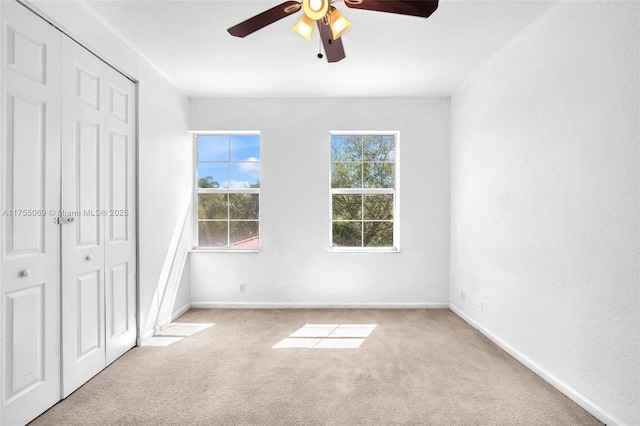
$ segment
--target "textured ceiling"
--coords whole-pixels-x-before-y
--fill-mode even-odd
[[[330,64],[318,58],[319,40],[316,28],[310,43],[291,30],[299,15],[287,17],[244,38],[231,37],[225,29],[284,1],[280,0],[122,0],[80,0],[84,5],[190,97],[412,96],[449,96],[467,75],[483,64],[501,47],[555,3],[550,1],[467,1],[441,0],[438,10],[428,19],[368,11],[348,9],[341,0],[334,3],[353,24],[350,30],[342,37],[347,57],[340,62]]]

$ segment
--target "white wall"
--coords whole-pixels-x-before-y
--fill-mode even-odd
[[[192,150],[191,137],[188,131],[188,99],[171,83],[78,3],[74,1],[48,1],[28,1],[29,5],[88,48],[115,67],[138,81],[139,167],[139,230],[139,289],[141,336],[146,338],[152,333],[159,307],[161,295],[158,289],[159,279],[175,229],[180,226],[179,217],[182,207],[181,202],[171,202],[167,200],[183,200],[191,190]],[[188,287],[184,286],[178,292],[188,294]],[[176,298],[181,301],[185,296],[181,294]]]
[[[451,307],[609,424],[640,425],[639,169],[640,101],[640,5],[635,2],[562,2],[513,40],[466,83],[452,99],[452,174]],[[479,299],[485,302],[484,313],[477,310]],[[460,292],[466,291],[466,300],[461,300]]]
[[[447,304],[449,275],[449,100],[412,98],[396,99],[216,99],[191,101],[190,127],[194,130],[260,130],[262,143],[261,234],[262,251],[258,253],[190,253],[192,302],[194,306],[242,305],[247,306],[281,306],[374,305]],[[329,168],[331,130],[400,130],[400,187],[401,253],[329,253]],[[239,283],[246,283],[246,293],[239,294]]]

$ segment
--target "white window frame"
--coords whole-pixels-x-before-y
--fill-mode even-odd
[[[198,171],[199,156],[198,149],[198,136],[215,135],[219,136],[250,135],[254,135],[261,136],[260,131],[248,131],[192,131],[194,144],[194,165],[193,182],[194,186],[193,197],[193,238],[195,243],[192,252],[234,252],[255,253],[261,251],[261,238],[259,241],[260,247],[230,247],[229,245],[222,247],[200,246],[199,241],[198,195],[211,193],[220,194],[258,194],[259,202],[260,207],[260,188],[198,188],[198,182],[199,178]],[[261,236],[261,209],[259,206],[258,213],[258,235]],[[262,139],[260,136],[260,157],[262,156]],[[260,175],[262,173],[262,159],[260,158]],[[227,232],[227,242],[229,242],[229,232]],[[261,185],[262,181],[260,177]]]
[[[342,135],[349,136],[367,136],[374,135],[393,136],[395,141],[394,152],[394,188],[332,188],[331,183],[331,162],[332,164],[331,151],[329,154],[329,234],[329,252],[358,253],[395,253],[400,252],[400,164],[400,132],[396,130],[392,131],[330,131],[329,145],[331,142],[331,136],[338,136]],[[360,194],[365,195],[390,194],[394,194],[393,217],[393,247],[333,247],[333,194]]]

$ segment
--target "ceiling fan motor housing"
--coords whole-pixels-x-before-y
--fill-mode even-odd
[[[329,9],[329,0],[303,0],[303,11],[309,18],[317,21],[323,18],[327,13]]]

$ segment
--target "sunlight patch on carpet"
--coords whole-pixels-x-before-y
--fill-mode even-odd
[[[319,338],[326,337],[334,330],[339,327],[339,324],[306,324],[306,325],[294,332],[288,337],[295,338],[311,338],[315,337]]]
[[[275,349],[288,348],[307,348],[330,349],[358,349],[378,324],[306,324],[272,347]]]
[[[150,339],[146,342],[143,343],[143,346],[147,346],[164,347],[180,341],[187,337],[191,336],[216,324],[212,323],[172,323],[165,329],[158,332]]]
[[[274,348],[312,348],[318,344],[322,339],[312,338],[286,338],[272,347]]]
[[[350,338],[325,338],[320,341],[314,348],[335,349],[358,349],[366,339]]]
[[[342,324],[330,333],[327,337],[334,338],[367,338],[376,326],[376,324]]]
[[[154,336],[143,344],[143,346],[161,347],[165,347],[177,342],[183,340],[183,337],[172,337]]]
[[[216,324],[212,323],[171,323],[169,327],[157,333],[156,332],[156,336],[178,336],[187,337],[206,329]]]

